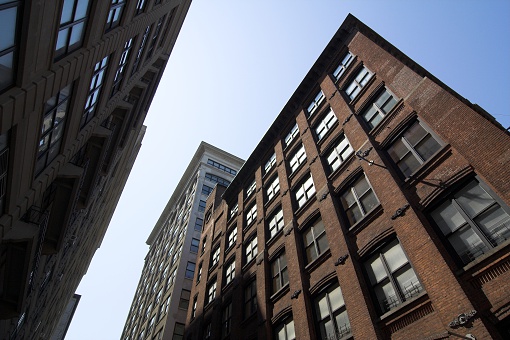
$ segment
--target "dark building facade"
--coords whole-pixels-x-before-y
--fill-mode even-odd
[[[0,41],[0,339],[49,339],[73,295],[96,250],[100,245],[141,145],[145,130],[143,122],[191,2],[184,0],[114,0],[108,1],[84,0],[14,1],[0,1],[0,18],[2,30]]]
[[[502,339],[509,337],[510,317],[510,135],[492,116],[460,96],[353,16],[349,15],[229,186],[216,188],[208,200],[197,265],[186,326],[186,339]]]

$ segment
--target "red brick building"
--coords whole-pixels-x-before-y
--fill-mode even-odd
[[[353,16],[349,15],[228,188],[218,186],[208,200],[186,328],[186,339],[500,339],[509,338],[510,322],[510,135],[492,116],[460,96]]]

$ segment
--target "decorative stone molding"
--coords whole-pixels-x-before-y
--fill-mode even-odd
[[[290,234],[294,228],[294,222],[292,221],[288,223],[284,228],[283,233],[284,231],[284,236],[286,236],[290,235]]]
[[[256,260],[256,264],[259,265],[263,262],[264,259],[266,254],[265,250],[263,251],[257,255]]]
[[[477,311],[476,310],[472,310],[465,313],[462,313],[457,316],[452,322],[450,322],[448,326],[452,328],[455,328],[466,325],[477,313]]]
[[[312,164],[317,160],[318,156],[316,156],[313,158],[312,159],[310,163],[311,164]]]
[[[367,150],[363,151],[362,150],[358,150],[356,153],[356,157],[357,156],[359,160],[366,160],[366,158],[369,154],[370,152],[373,148],[371,145]]]
[[[343,254],[345,255],[340,256],[334,264],[336,266],[340,265],[344,265],[349,256],[348,254]]]
[[[338,91],[336,90],[329,96],[328,100],[330,100],[335,96]]]
[[[281,197],[285,196],[288,192],[288,189],[286,189],[286,191],[285,189],[281,195]]]
[[[404,215],[406,210],[411,206],[409,204],[405,204],[405,205],[397,209],[393,215],[391,217],[392,220],[394,220],[399,217]]]
[[[301,292],[301,290],[297,290],[291,295],[291,299],[297,299],[298,297]]]
[[[350,114],[350,115],[346,117],[346,118],[342,124],[343,127],[346,123],[347,123],[349,122],[353,115],[353,113]]]
[[[319,201],[320,202],[324,200],[327,196],[329,193],[329,189],[327,185],[325,185],[322,189],[317,192],[317,195],[316,195]]]
[[[308,130],[309,129],[308,126],[303,130],[302,134],[305,134]]]

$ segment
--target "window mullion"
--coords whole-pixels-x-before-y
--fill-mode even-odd
[[[403,294],[403,292],[401,292],[400,288],[396,282],[392,272],[391,271],[385,257],[383,253],[380,254],[381,261],[385,270],[387,274],[388,279],[392,285],[395,292],[395,296],[399,299],[399,303],[401,303],[405,300]],[[408,263],[407,261],[405,265],[409,264]],[[396,269],[395,272],[397,271]]]
[[[470,224],[470,226],[475,233],[489,249],[494,247],[487,237],[481,230],[475,222],[467,214],[462,208],[455,198],[452,199],[452,204],[461,215],[466,221],[469,226]]]
[[[354,190],[354,186],[351,187],[351,191],[353,194],[353,196],[360,210],[360,211],[363,215],[363,217],[366,213],[362,205],[361,204],[360,200],[355,189]]]
[[[422,163],[423,165],[424,161],[420,155],[419,155],[415,149],[407,139],[406,139],[403,135],[401,139],[403,143],[406,147],[407,147],[410,153],[415,156],[415,157],[421,165]],[[399,160],[402,160],[407,154],[406,155]],[[420,142],[416,143],[417,144]],[[423,141],[423,138],[422,139]]]

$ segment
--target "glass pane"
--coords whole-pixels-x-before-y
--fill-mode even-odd
[[[319,249],[319,253],[322,254],[327,248],[328,250],[328,244],[326,234],[322,234],[317,240],[317,245]]]
[[[379,254],[378,254],[373,257],[365,264],[366,270],[370,280],[371,284],[374,285],[376,284],[387,277],[387,274],[380,257]]]
[[[54,129],[51,135],[52,135],[51,140],[51,145],[52,145],[62,137],[64,129],[64,124],[58,124]]]
[[[80,46],[81,46],[82,40],[83,31],[84,27],[84,22],[77,24],[72,27],[72,31],[69,43],[69,50],[72,50]]]
[[[488,194],[485,191],[476,181],[472,181],[455,195],[456,200],[462,207],[470,217],[474,217],[480,212],[494,202],[494,199]]]
[[[418,169],[421,165],[421,164],[415,156],[410,151],[399,163],[398,161],[398,167],[407,178],[409,176]]]
[[[62,103],[62,104],[57,107],[54,123],[54,125],[60,124],[59,123],[65,118],[68,102],[67,100]]]
[[[451,244],[464,263],[468,263],[473,260],[477,257],[483,254],[487,251],[487,247],[482,241],[478,235],[469,227],[465,227],[453,234],[448,238]]]
[[[445,235],[447,235],[454,231],[466,222],[462,216],[455,208],[451,202],[446,202],[438,208],[431,213],[432,217],[443,233]]]
[[[14,7],[3,10],[0,10],[0,32],[3,32],[0,35],[0,51],[4,50],[13,46],[14,46],[15,39],[17,11],[17,7]]]
[[[437,152],[440,148],[440,144],[429,134],[417,145],[416,146],[416,150],[420,156],[421,156],[424,161],[428,159]]]
[[[287,330],[287,338],[288,340],[295,339],[295,332],[294,323],[292,319],[290,322],[288,322],[286,326]]]
[[[370,189],[368,182],[365,177],[361,177],[354,185],[354,188],[357,195],[360,196]]]
[[[352,192],[350,190],[345,193],[341,197],[343,205],[345,209],[349,208],[351,206],[356,203],[356,201]]]
[[[350,323],[346,311],[345,311],[335,316],[335,319],[337,324],[339,335],[339,337],[341,337],[349,333],[350,333]]]
[[[375,293],[378,300],[383,311],[386,311],[394,307],[399,304],[399,301],[392,285],[389,281],[382,284],[375,287],[374,288]]]
[[[328,156],[327,160],[331,167],[331,170],[334,171],[339,167],[341,163],[337,153],[336,154],[336,150],[332,150],[334,151]]]
[[[418,280],[414,271],[409,264],[396,273],[395,278],[398,284],[406,299],[417,295],[421,290],[421,285]]]
[[[49,138],[50,138],[49,134],[45,136],[40,140],[39,145],[38,152],[38,156],[39,156],[46,151],[49,145]]]
[[[390,270],[392,272],[393,272],[404,264],[408,262],[408,261],[402,249],[400,244],[396,241],[389,249],[385,250],[383,254]]]
[[[60,30],[58,34],[56,46],[56,56],[64,54],[66,51],[65,46],[66,48],[69,32],[69,28],[65,28],[67,29]]]
[[[47,164],[48,164],[58,155],[60,148],[61,143],[61,139],[54,144],[50,147],[48,154]]]
[[[341,308],[345,304],[344,301],[340,287],[338,286],[328,294],[332,312],[334,312]]]
[[[373,128],[379,124],[382,120],[383,119],[383,115],[381,113],[377,112],[378,113],[374,115],[372,119],[369,123],[369,125],[372,129]]]
[[[409,151],[408,149],[401,139],[395,141],[392,146],[387,150],[389,154],[393,160],[393,161],[397,162],[405,156]]]
[[[314,245],[313,244],[309,246],[306,249],[307,258],[308,262],[311,262],[318,257],[316,250]]]
[[[13,78],[13,51],[2,56],[0,56],[0,90],[12,84],[14,79]]]
[[[489,238],[494,246],[495,246],[503,242],[510,237],[510,216],[497,204],[496,204],[481,215],[476,219],[477,224],[482,227],[482,228]]]
[[[346,210],[346,213],[349,221],[351,225],[355,224],[358,221],[363,217],[363,215],[358,205],[354,205],[348,210]]]
[[[372,106],[362,114],[365,120],[365,121],[370,122],[377,113],[377,111],[375,107]]]
[[[316,237],[322,233],[325,229],[324,228],[324,224],[322,220],[320,220],[316,222],[313,227],[313,231],[315,236]]]
[[[320,320],[327,318],[329,316],[329,312],[327,300],[327,295],[323,295],[320,299],[317,300],[316,309],[317,307],[317,314]]]
[[[276,328],[275,333],[276,331],[276,339],[279,340],[286,340],[286,337],[284,325],[280,325]]]
[[[374,208],[378,205],[378,201],[373,191],[371,189],[370,191],[360,198],[360,202],[364,210],[365,214],[372,210]]]
[[[74,4],[74,0],[65,0],[64,3],[63,7],[62,12],[60,23],[62,24],[67,23],[72,21],[73,8]]]
[[[322,339],[335,339],[335,330],[333,322],[330,319],[323,324],[321,325],[321,329]]]
[[[51,128],[53,127],[53,112],[51,112],[45,116],[43,120],[42,128],[42,132],[43,134]]]
[[[85,17],[87,13],[88,4],[89,0],[78,0],[77,6],[76,9],[76,13],[74,19],[77,20],[81,19]]]
[[[414,147],[427,133],[425,129],[417,122],[415,122],[412,126],[407,129],[403,136],[410,144],[410,145]]]

